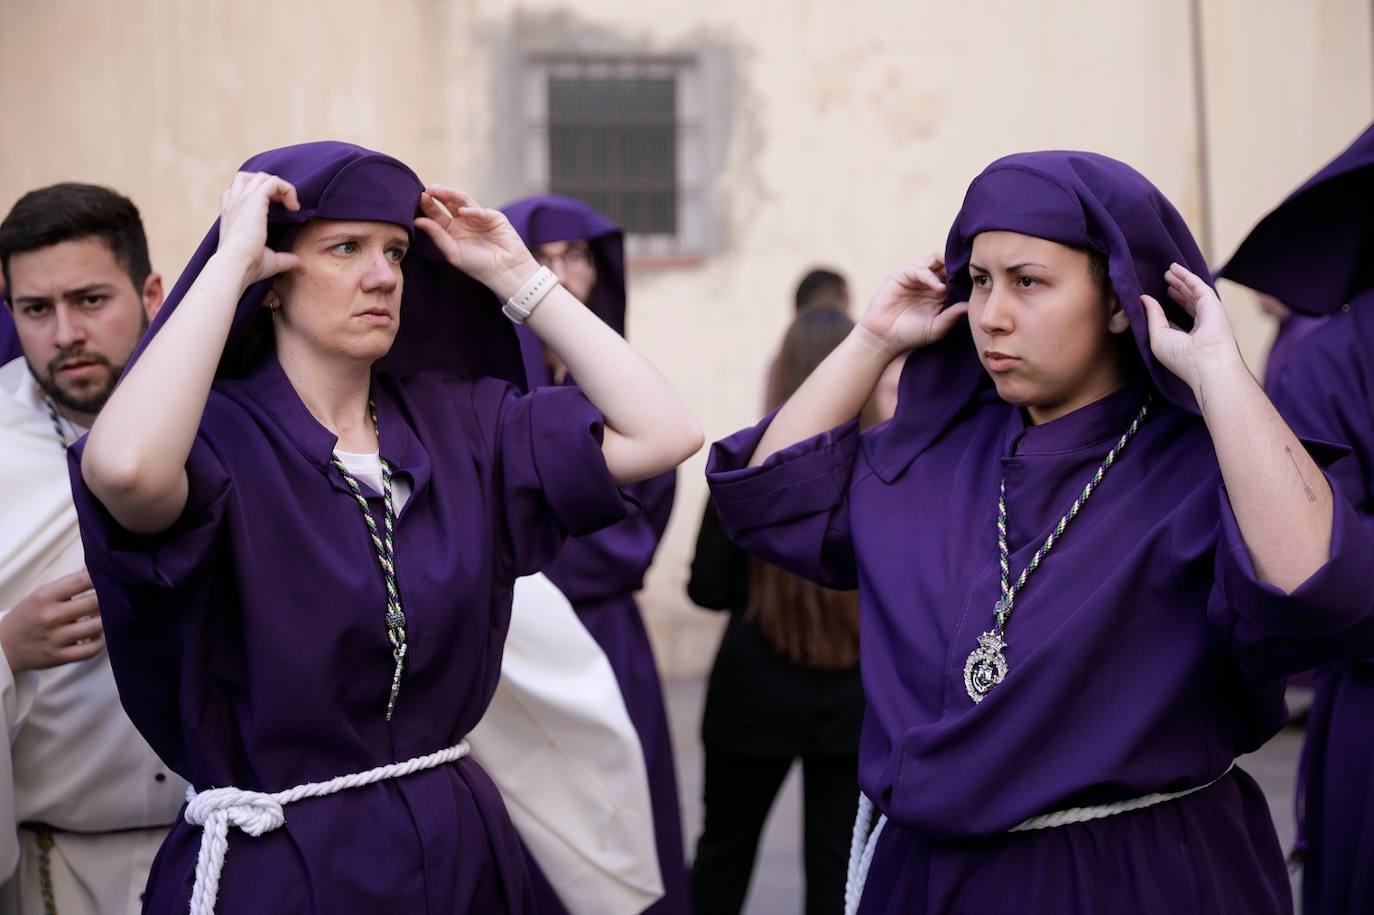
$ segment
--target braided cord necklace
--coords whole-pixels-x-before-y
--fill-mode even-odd
[[[1007,531],[1006,478],[1002,477],[998,500],[997,535],[1000,572],[1000,596],[995,605],[994,627],[978,637],[979,646],[969,654],[964,667],[964,686],[973,702],[978,703],[1006,677],[1008,666],[1003,650],[1007,647],[1006,628],[1013,611],[1015,596],[1019,593],[1053,547],[1062,537],[1068,525],[1080,512],[1144,421],[1150,409],[1151,400],[1148,396],[1129,426],[1103,460],[1092,477],[1034,554],[1015,582],[1011,583]]]
[[[52,423],[60,445],[65,451],[69,444],[67,438],[67,434],[62,423],[61,419],[51,398],[45,395],[43,399],[47,409],[48,414]]]
[[[386,720],[391,721],[399,692],[407,649],[406,634],[406,620],[396,579],[394,535],[395,519],[391,464],[379,456],[381,468],[384,509],[384,528],[379,530],[359,483],[335,451],[331,456],[331,462],[343,478],[360,508],[374,548],[386,587],[387,601],[385,623],[395,665],[386,711]],[[380,427],[377,418],[374,404],[370,399],[369,410],[380,443]]]

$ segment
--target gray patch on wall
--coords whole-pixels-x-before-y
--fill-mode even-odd
[[[701,96],[700,175],[705,204],[699,254],[708,257],[725,249],[740,226],[730,224],[748,218],[768,196],[762,174],[755,167],[763,137],[757,101],[752,101],[740,79],[738,62],[742,49],[727,31],[701,28],[668,42],[622,31],[564,10],[553,12],[519,12],[503,20],[486,23],[479,31],[492,67],[492,154],[489,185],[496,199],[503,201],[546,190],[537,186],[525,167],[531,115],[526,109],[526,75],[535,61],[559,58],[630,60],[691,60],[696,68]],[[727,184],[732,199],[727,207],[724,195]],[[731,155],[731,140],[742,146]]]

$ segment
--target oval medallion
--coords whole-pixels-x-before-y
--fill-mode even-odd
[[[964,682],[967,693],[975,703],[980,703],[987,694],[1006,677],[1008,666],[1002,651],[1006,646],[1006,641],[995,631],[988,631],[979,636],[979,647],[970,653],[964,667]]]

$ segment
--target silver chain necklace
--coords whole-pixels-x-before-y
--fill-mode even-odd
[[[1000,573],[1000,596],[994,607],[994,627],[978,637],[979,646],[969,654],[964,667],[964,686],[972,701],[979,704],[994,687],[1003,681],[1008,671],[1008,665],[1003,651],[1007,646],[1006,627],[1014,608],[1014,599],[1049,552],[1063,535],[1068,525],[1079,513],[1146,418],[1151,405],[1149,396],[1127,429],[1106,456],[1080,494],[1037,550],[1014,584],[1010,580],[1009,553],[1007,529],[1006,478],[1002,478],[999,490],[997,532]]]

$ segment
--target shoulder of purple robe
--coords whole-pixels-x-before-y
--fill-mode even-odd
[[[173,771],[186,778],[190,773],[181,726],[181,672],[183,668],[183,642],[178,635],[186,613],[204,603],[206,589],[225,586],[214,573],[225,553],[220,532],[234,486],[219,456],[203,434],[198,434],[187,460],[188,496],[182,515],[168,530],[155,535],[140,535],[123,528],[90,491],[81,476],[80,463],[86,442],[84,437],[69,450],[69,472],[86,562],[99,601],[106,645],[122,704],[141,735]]]
[[[569,539],[545,573],[575,605],[631,595],[643,587],[643,578],[652,563],[672,509],[676,480],[675,469],[623,488],[630,503],[629,513],[623,520],[594,532]]]
[[[747,466],[774,414],[758,423],[714,444],[708,457],[707,480],[721,525],[731,540],[744,549],[788,571],[831,588],[850,589],[857,587],[856,562],[849,528],[848,493],[860,453],[860,438],[857,419],[777,452],[756,468]]]
[[[1259,579],[1223,486],[1220,496],[1220,529],[1216,557],[1216,588],[1207,610],[1215,628],[1229,637],[1233,655],[1252,680],[1269,680],[1310,669],[1328,661],[1374,657],[1374,590],[1368,586],[1368,571],[1374,567],[1374,536],[1325,470],[1333,489],[1333,529],[1329,556],[1326,562],[1289,594]],[[1333,456],[1331,448],[1310,448],[1321,464]]]
[[[543,387],[527,394],[508,382],[487,378],[469,381],[438,373],[422,373],[407,384],[413,398],[423,401],[432,386],[441,385],[458,405],[471,410],[481,444],[492,460],[502,560],[507,572],[516,577],[539,571],[555,556],[567,537],[591,533],[625,518],[631,504],[608,470],[601,448],[605,423],[599,411],[574,387]]]
[[[188,496],[182,514],[169,529],[154,535],[139,534],[126,530],[105,508],[84,483],[79,466],[87,438],[82,438],[69,450],[69,470],[88,567],[107,576],[111,582],[172,592],[196,576],[213,557],[214,547],[233,482],[202,423],[187,459]],[[206,414],[236,409],[212,391]],[[155,601],[139,604],[151,612],[162,608]]]
[[[1328,471],[1346,497],[1369,523],[1374,527],[1374,371],[1374,308],[1354,309],[1331,317],[1326,324],[1311,333],[1289,357],[1272,386],[1271,396],[1277,409],[1297,434],[1304,437],[1350,445],[1351,457],[1333,464]]]

